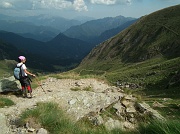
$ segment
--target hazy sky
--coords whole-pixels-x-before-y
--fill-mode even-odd
[[[0,0],[0,14],[12,15],[19,16],[26,15],[24,16],[31,15],[37,15],[42,14],[57,15],[68,18],[73,18],[77,16],[87,16],[97,18],[110,17],[114,17],[120,15],[122,15],[126,17],[135,17],[137,18],[146,15],[163,8],[175,5],[180,4],[180,0]]]

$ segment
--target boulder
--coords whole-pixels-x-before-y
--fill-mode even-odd
[[[141,103],[136,103],[135,108],[136,106],[136,108],[139,112],[144,114],[145,113],[149,113],[150,114],[152,118],[160,120],[164,120],[166,119],[155,110],[150,107],[147,103],[143,102]]]
[[[16,91],[20,90],[21,86],[19,81],[17,80],[15,80],[14,76],[10,76],[12,77],[5,78],[1,80],[0,81],[0,92],[3,92]]]

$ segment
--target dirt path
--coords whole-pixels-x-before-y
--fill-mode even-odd
[[[36,106],[37,102],[42,102],[51,101],[56,102],[70,114],[74,115],[75,120],[77,120],[85,115],[91,111],[95,111],[100,109],[100,108],[110,104],[118,99],[122,94],[123,93],[111,92],[109,94],[108,90],[113,88],[108,85],[102,81],[100,81],[93,79],[83,79],[77,80],[67,79],[63,79],[47,78],[49,79],[43,81],[42,84],[43,89],[45,89],[46,93],[42,91],[44,90],[40,87],[33,89],[33,98],[24,98],[21,96],[19,97],[15,95],[10,95],[5,97],[12,99],[16,104],[14,106],[2,108],[0,109],[0,113],[5,114],[8,118],[9,119],[13,119],[18,117],[25,109],[32,108]],[[74,91],[70,90],[73,88],[83,89],[79,91]],[[85,88],[89,88],[93,90],[91,91],[84,91]]]

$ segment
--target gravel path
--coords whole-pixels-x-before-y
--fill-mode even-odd
[[[22,96],[10,95],[5,97],[12,99],[16,104],[15,105],[10,107],[0,108],[0,114],[4,114],[7,118],[7,125],[10,119],[11,120],[17,118],[25,109],[32,108],[36,106],[37,102],[41,102],[52,101],[56,102],[63,108],[71,115],[72,114],[75,120],[77,120],[82,117],[86,114],[92,111],[97,111],[101,108],[107,106],[115,101],[117,101],[119,97],[123,95],[122,93],[116,91],[112,92],[109,92],[109,89],[113,89],[116,90],[115,86],[114,89],[102,81],[99,81],[95,79],[82,79],[78,80],[68,79],[62,79],[48,78],[42,82],[42,86],[44,90],[45,89],[46,93],[44,92],[43,91],[41,87],[39,87],[35,89],[33,89],[33,98],[23,98]],[[94,91],[84,91],[83,89],[89,87]],[[69,89],[76,88],[82,89],[83,90],[77,91],[73,91]],[[5,126],[0,125],[0,128]],[[2,132],[0,134],[4,134],[6,133]],[[9,132],[10,134],[13,132]],[[7,130],[7,128],[4,129]]]

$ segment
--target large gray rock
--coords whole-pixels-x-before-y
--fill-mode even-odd
[[[14,76],[10,76],[12,77],[5,78],[1,80],[0,81],[0,92],[17,91],[20,90],[21,86],[19,81],[17,80],[15,80]]]
[[[136,105],[136,109],[140,110],[138,111],[144,114],[145,113],[149,113],[152,117],[152,118],[160,120],[165,120],[165,118],[155,110],[150,107],[147,103],[144,102],[140,103],[136,103],[135,107]]]

